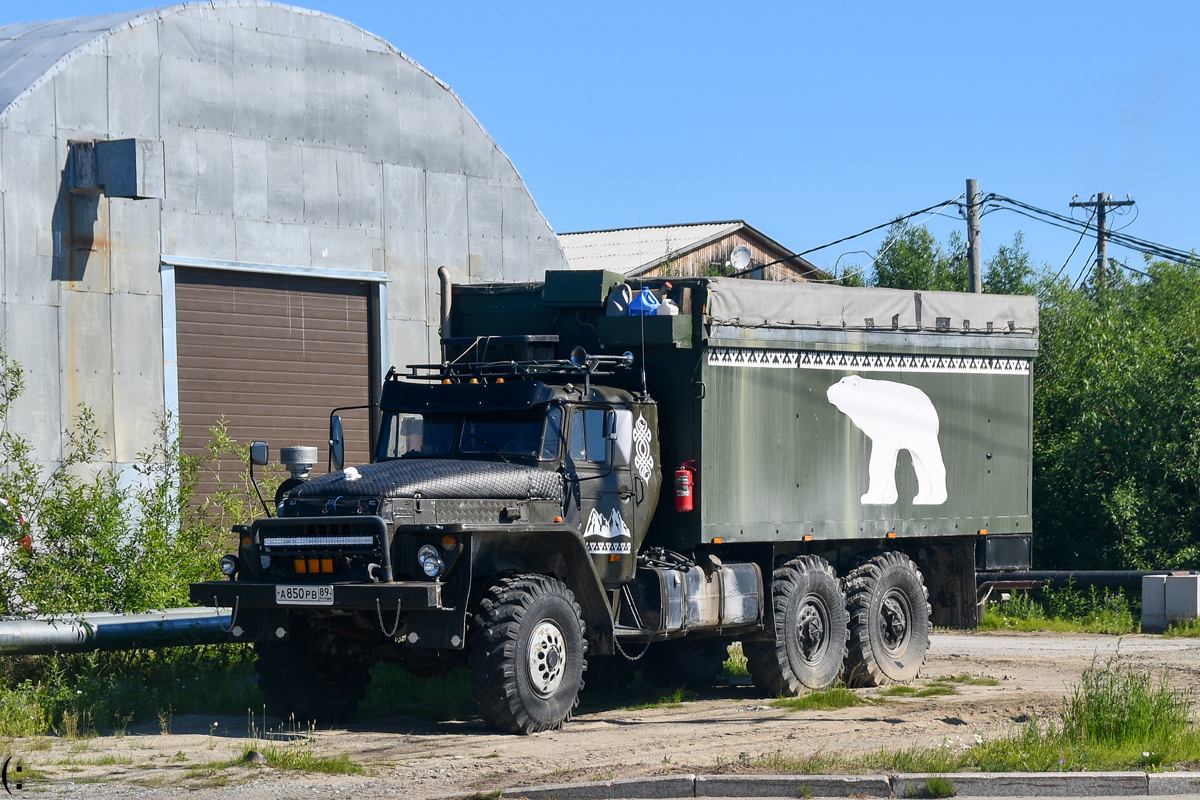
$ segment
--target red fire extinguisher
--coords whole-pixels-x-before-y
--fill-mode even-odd
[[[675,501],[676,511],[682,513],[693,511],[694,477],[696,472],[693,459],[685,462],[674,472],[675,488]]]

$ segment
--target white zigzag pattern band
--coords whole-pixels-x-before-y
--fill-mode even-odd
[[[751,349],[735,348],[711,348],[708,353],[707,363],[711,366],[845,370],[861,372],[908,372],[1019,375],[1030,374],[1031,359],[999,356],[923,355]]]

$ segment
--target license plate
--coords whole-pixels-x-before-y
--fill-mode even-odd
[[[332,605],[334,598],[333,587],[329,585],[275,585],[275,599],[277,604],[314,605]]]

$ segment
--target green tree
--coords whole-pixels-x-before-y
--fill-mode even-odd
[[[1102,285],[1073,288],[1067,280],[1041,280],[1040,353],[1034,365],[1034,513],[1038,562],[1045,566],[1083,568],[1179,568],[1200,566],[1200,340],[1200,265],[1159,261],[1147,263],[1148,280],[1113,272]]]
[[[967,270],[964,241],[956,231],[951,233],[944,251],[934,235],[924,226],[909,226],[904,222],[898,221],[893,223],[877,252],[874,270],[870,283],[874,286],[921,291],[928,290],[966,291],[967,286]]]
[[[1035,287],[1033,283],[1034,270],[1030,263],[1030,257],[1024,246],[1024,237],[1022,231],[1016,231],[1011,245],[1000,245],[991,259],[986,264],[983,291],[987,293],[1004,294],[1035,294]]]

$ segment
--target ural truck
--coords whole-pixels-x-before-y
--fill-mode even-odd
[[[332,413],[328,475],[284,482],[270,515],[234,529],[240,546],[221,561],[226,580],[192,584],[193,602],[232,608],[231,634],[256,646],[258,679],[269,712],[298,720],[337,721],[357,708],[374,663],[388,660],[421,677],[467,666],[478,714],[495,730],[528,733],[559,727],[568,719],[583,685],[621,684],[639,658],[644,676],[702,683],[716,677],[730,642],[741,641],[754,684],[773,697],[826,688],[841,678],[857,686],[909,681],[919,675],[934,625],[968,629],[977,625],[975,569],[1027,568],[1031,551],[1031,364],[1037,350],[1037,305],[1033,298],[708,278],[630,280],[606,271],[551,271],[542,283],[453,286],[442,271],[441,363],[390,370],[379,392],[372,463],[343,466],[340,419]],[[678,313],[630,316],[630,298],[638,295]],[[266,444],[255,444],[251,462],[266,463]]]

